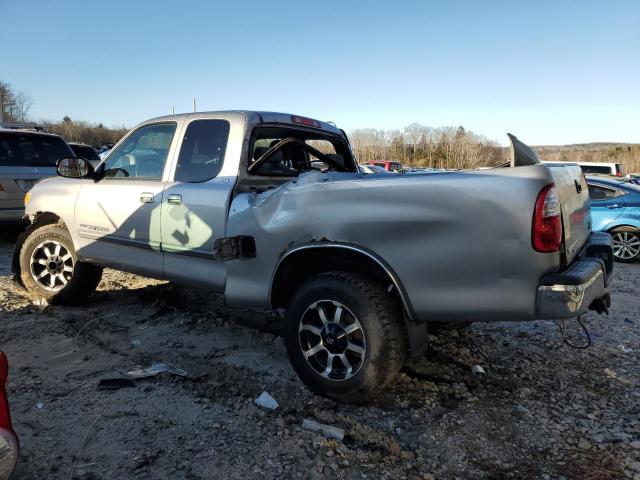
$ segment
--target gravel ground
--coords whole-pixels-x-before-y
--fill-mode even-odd
[[[610,316],[586,316],[594,345],[582,351],[565,346],[553,322],[476,324],[461,332],[449,331],[433,337],[430,352],[419,364],[405,367],[392,389],[367,405],[343,405],[311,394],[295,375],[288,362],[273,314],[226,308],[212,295],[107,269],[98,290],[85,305],[75,307],[37,306],[11,284],[8,276],[14,233],[4,233],[0,239],[0,348],[7,353],[11,366],[8,390],[16,430],[21,440],[21,457],[14,478],[64,479],[347,478],[431,479],[450,478],[579,479],[640,478],[640,390],[638,383],[640,340],[639,265],[618,265]],[[120,373],[160,361],[169,362],[188,371],[188,379],[165,374],[136,382],[135,387],[109,392],[95,388],[101,378],[123,378]],[[343,428],[347,434],[341,443],[300,428],[304,418]],[[265,389],[280,403],[273,413],[253,404],[255,398]],[[575,322],[567,327],[575,342],[584,341]],[[481,364],[487,374],[474,377],[469,367]]]

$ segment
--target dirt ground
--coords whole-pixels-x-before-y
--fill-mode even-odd
[[[586,320],[594,345],[583,351],[564,346],[554,322],[476,324],[461,332],[448,332],[433,337],[429,354],[421,363],[403,369],[395,385],[383,396],[365,405],[343,405],[311,394],[297,378],[287,360],[275,315],[223,307],[219,299],[203,292],[107,270],[97,292],[84,306],[70,307],[36,305],[10,283],[10,257],[16,233],[4,231],[0,240],[0,348],[7,353],[11,366],[8,393],[22,449],[15,479],[125,479],[382,478],[395,479],[468,478],[505,479],[596,479],[619,478],[640,479],[640,390],[638,382],[640,342],[640,265],[618,265],[610,316],[587,315]],[[97,382],[163,360],[188,371],[188,379],[167,374],[135,382],[135,387],[111,391],[97,390]],[[344,441],[329,440],[300,427],[305,418],[345,429]],[[279,409],[267,412],[253,401],[264,390],[279,402]],[[584,341],[576,324],[568,326],[574,342]],[[470,370],[475,363],[483,367],[487,374],[474,377]]]

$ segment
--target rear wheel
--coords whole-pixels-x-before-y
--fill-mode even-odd
[[[617,261],[627,263],[637,261],[640,257],[640,231],[630,227],[619,227],[610,232],[613,238],[613,246],[614,256]]]
[[[83,300],[95,290],[101,278],[102,268],[97,266],[78,261],[72,240],[67,229],[59,225],[46,225],[36,229],[25,239],[20,252],[21,281],[29,293],[38,298],[42,298],[52,303],[73,303]]]
[[[304,383],[315,392],[341,401],[358,402],[374,395],[392,380],[402,365],[406,354],[406,338],[401,323],[401,311],[392,298],[380,285],[364,276],[341,272],[331,272],[317,275],[300,288],[291,301],[285,316],[284,337],[288,354],[294,368]]]

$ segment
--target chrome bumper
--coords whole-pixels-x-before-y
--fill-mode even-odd
[[[557,284],[539,286],[537,294],[537,307],[538,317],[544,319],[559,319],[576,317],[587,312],[593,301],[605,297],[608,293],[605,283],[605,277],[603,271],[600,269],[585,282],[577,285],[567,285]]]
[[[601,313],[606,312],[610,302],[608,287],[613,274],[613,252],[611,236],[607,233],[597,232],[591,234],[586,244],[574,262],[564,271],[546,275],[541,279],[537,293],[536,306],[537,318],[544,319],[564,319],[577,317],[585,313],[589,310],[595,310]]]

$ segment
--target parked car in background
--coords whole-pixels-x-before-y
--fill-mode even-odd
[[[396,161],[373,161],[368,164],[373,165],[384,169],[390,172],[402,172],[403,168],[401,163]]]
[[[95,169],[101,160],[98,154],[94,148],[86,144],[70,142],[68,144],[73,151],[76,155],[76,156],[84,158],[90,161],[90,162]]]
[[[609,175],[619,177],[624,177],[624,168],[621,163],[609,162],[585,162],[577,161],[579,162],[561,161],[543,161],[543,163],[550,164],[566,164],[573,163],[579,165],[585,174],[594,174]]]
[[[389,174],[390,172],[381,167],[379,167],[375,165],[366,165],[360,164],[358,167],[362,173],[371,174]]]
[[[19,451],[19,444],[18,439],[13,429],[6,392],[6,383],[8,376],[8,363],[6,355],[0,351],[0,480],[4,480],[8,479],[14,469],[17,462]]]
[[[628,179],[628,181],[637,185],[640,185],[640,174],[636,173],[631,173],[626,176],[626,179]]]
[[[24,215],[24,196],[34,185],[39,180],[56,175],[56,163],[58,159],[75,154],[61,137],[33,129],[4,128],[0,127],[0,222],[19,222]]]
[[[587,180],[591,206],[592,230],[608,232],[613,236],[614,258],[621,262],[633,262],[640,259],[640,186],[628,181],[611,177],[589,176]]]

